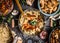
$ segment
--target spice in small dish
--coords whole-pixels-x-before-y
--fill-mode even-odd
[[[13,10],[12,15],[15,15],[13,16],[18,15],[19,12],[17,10]]]

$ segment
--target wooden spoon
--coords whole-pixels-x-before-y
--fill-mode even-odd
[[[15,0],[18,7],[21,13],[24,14],[24,10],[23,12],[21,5],[18,0]]]

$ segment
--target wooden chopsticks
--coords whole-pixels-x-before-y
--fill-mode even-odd
[[[15,0],[16,3],[21,13],[24,14],[24,10],[23,12],[21,5],[18,0]]]

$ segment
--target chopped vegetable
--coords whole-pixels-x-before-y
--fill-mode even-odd
[[[9,16],[7,20],[8,23],[10,23],[12,18],[13,18],[13,16]]]
[[[34,26],[35,25],[38,23],[35,21],[30,21],[30,24]]]

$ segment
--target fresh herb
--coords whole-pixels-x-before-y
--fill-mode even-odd
[[[22,0],[23,5],[25,2],[25,0]]]
[[[10,23],[11,22],[11,18],[8,18],[7,22]]]
[[[30,21],[30,24],[34,26],[38,23],[35,21]]]
[[[11,18],[12,20],[13,16],[9,15],[7,18],[3,16],[3,13],[1,17],[0,15],[0,23],[1,23],[5,20],[9,23],[11,23]]]
[[[18,1],[24,5],[26,2],[26,0],[20,0]]]
[[[11,18],[12,20],[13,16],[9,16],[11,17],[8,17],[7,22],[10,23],[11,23]]]

